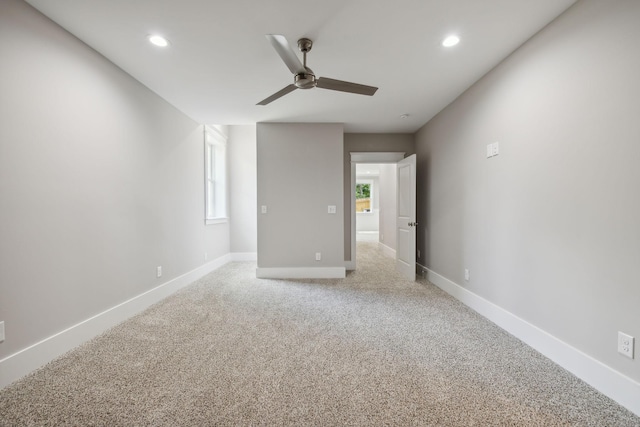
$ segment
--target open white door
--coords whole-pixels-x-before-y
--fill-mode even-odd
[[[397,163],[397,207],[396,230],[397,243],[396,254],[396,268],[402,275],[410,280],[414,281],[416,277],[416,207],[416,155],[414,154]]]

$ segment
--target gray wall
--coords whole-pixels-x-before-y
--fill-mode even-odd
[[[379,177],[380,189],[379,239],[383,244],[392,249],[396,250],[396,198],[397,190],[396,186],[397,180],[396,171],[398,167],[394,164],[381,164]]]
[[[615,1],[583,0],[572,7],[461,96],[417,133],[419,246],[423,256],[419,262],[631,378],[640,382],[640,363],[617,354],[617,331],[623,331],[640,339],[640,283],[637,276],[640,259],[640,86],[640,1]],[[500,156],[486,159],[486,144],[500,141]],[[464,282],[463,268],[470,268],[470,282]]]
[[[406,157],[407,156],[415,153],[414,134],[364,134],[346,133],[344,137],[343,172],[345,178],[344,182],[343,199],[344,206],[350,207],[344,211],[344,247],[345,261],[351,261],[351,214],[350,210],[351,202],[351,184],[350,180],[351,172],[351,165],[350,152],[405,152]]]
[[[5,321],[6,339],[0,346],[1,359],[203,264],[206,251],[210,260],[229,252],[229,232],[226,224],[205,227],[204,220],[203,128],[188,118],[94,51],[20,0],[2,0],[0,9],[0,319]],[[163,278],[155,279],[157,265],[163,266]]]
[[[230,205],[230,244],[231,252],[238,253],[257,253],[257,184],[256,153],[256,125],[235,125],[228,126],[229,134],[228,155],[229,153]]]
[[[343,240],[343,176],[342,167],[343,145],[343,124],[301,124],[257,123],[258,212],[264,204],[269,209],[267,214],[258,213],[258,268],[315,267],[344,267]],[[337,214],[327,214],[328,205],[337,205]],[[322,262],[315,261],[315,252],[322,252]]]

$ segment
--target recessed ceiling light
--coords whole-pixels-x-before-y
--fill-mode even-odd
[[[460,41],[459,37],[455,35],[450,35],[443,40],[442,45],[446,47],[451,47],[457,45]]]
[[[407,113],[403,114],[400,117],[400,118],[405,119],[407,119],[410,115]]]
[[[161,36],[157,35],[150,35],[149,37],[148,35],[148,40],[153,44],[160,47],[166,47],[169,45],[169,41],[165,38]]]

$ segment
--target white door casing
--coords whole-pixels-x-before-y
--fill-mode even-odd
[[[402,160],[397,163],[397,207],[396,230],[396,270],[409,280],[415,281],[416,275],[416,212],[416,155],[414,154]]]
[[[356,224],[355,199],[356,163],[371,163],[375,164],[388,163],[396,163],[404,158],[405,152],[350,152],[351,164],[351,188],[350,192],[351,206],[350,210],[351,214],[351,261],[345,261],[345,267],[349,270],[356,270]]]

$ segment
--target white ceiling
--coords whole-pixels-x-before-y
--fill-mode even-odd
[[[356,176],[378,176],[380,173],[380,164],[358,163],[356,166]]]
[[[287,122],[342,122],[347,132],[414,132],[520,45],[575,2],[570,0],[326,0],[311,2],[291,0],[26,0],[32,5],[199,123],[246,124],[264,121]],[[266,39],[264,34],[284,34],[295,49],[297,39],[304,36],[315,41],[307,64],[317,75],[379,87],[378,93],[371,97],[319,89],[297,90],[266,106],[255,106],[258,102],[293,82],[292,75]],[[154,32],[170,39],[171,47],[163,49],[150,45],[145,37]],[[452,33],[459,34],[462,43],[452,48],[441,47],[442,38]],[[407,112],[408,118],[399,118]]]

